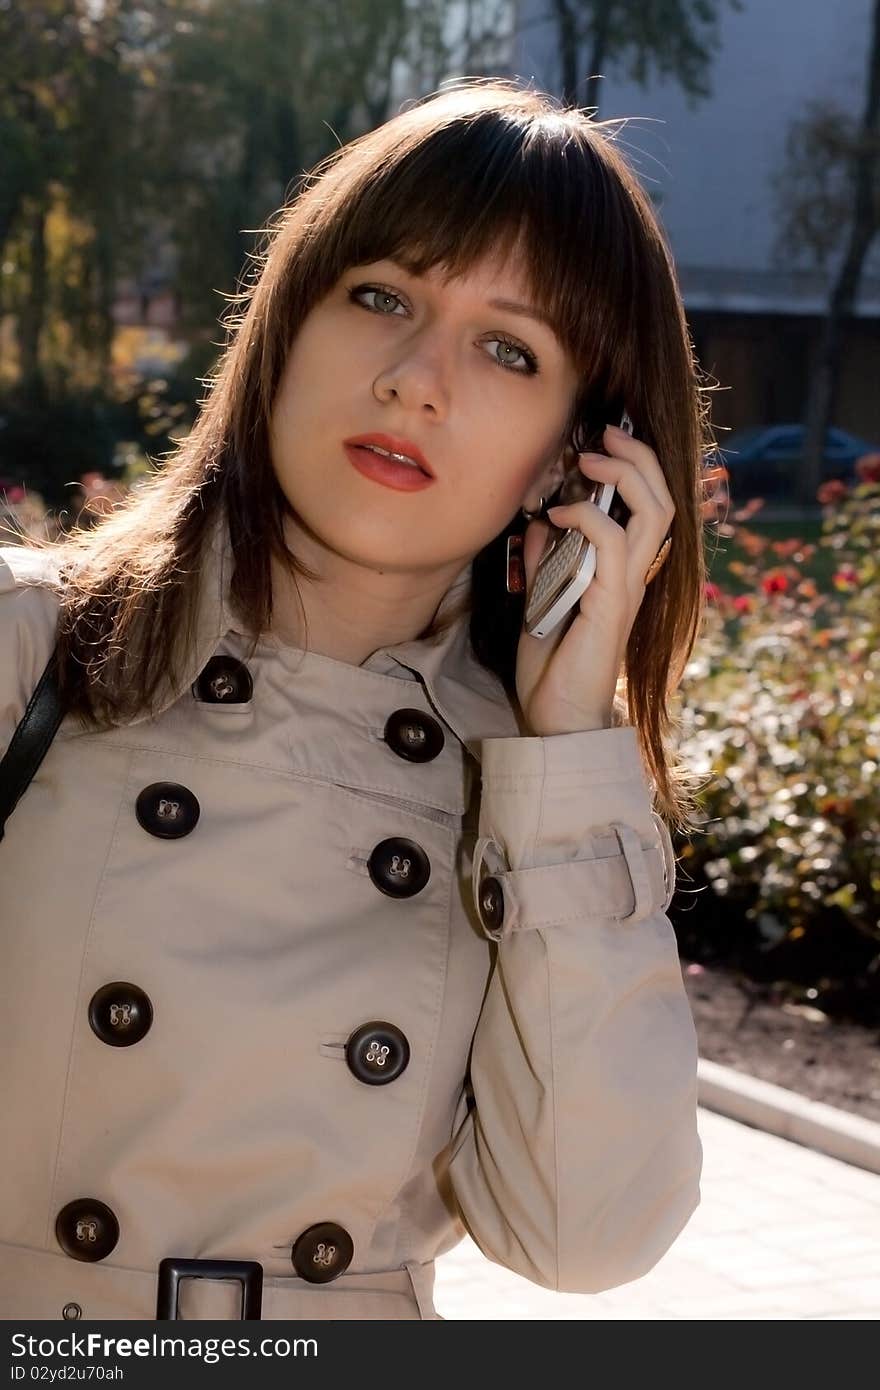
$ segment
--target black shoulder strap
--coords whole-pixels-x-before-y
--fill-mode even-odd
[[[39,767],[63,718],[63,710],[59,698],[56,677],[56,654],[54,650],[0,764],[0,840],[4,837],[5,823]]]

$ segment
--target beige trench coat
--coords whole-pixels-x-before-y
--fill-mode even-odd
[[[667,909],[676,873],[668,834],[653,810],[633,727],[523,738],[501,684],[469,655],[466,618],[435,642],[413,641],[377,651],[360,667],[282,646],[267,636],[250,660],[226,598],[231,559],[225,526],[210,543],[190,670],[157,717],[95,735],[66,718],[0,843],[0,933],[4,997],[0,1017],[0,1316],[9,1319],[155,1319],[160,1260],[251,1260],[261,1267],[263,1319],[433,1318],[433,1260],[469,1232],[488,1258],[547,1288],[591,1293],[639,1278],[666,1252],[698,1204],[701,1151],[696,1124],[696,1040]],[[0,551],[0,751],[4,751],[51,652],[58,607],[45,581],[48,558],[11,546]],[[189,1279],[178,1265],[180,1318],[238,1318],[243,1286],[224,1277]],[[246,683],[215,681],[213,701],[201,673],[221,654]],[[443,603],[455,603],[471,576],[467,567]]]

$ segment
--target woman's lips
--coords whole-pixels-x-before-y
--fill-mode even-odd
[[[402,491],[417,491],[429,486],[436,480],[424,474],[420,468],[398,463],[363,446],[345,444],[344,448],[350,460],[357,470],[365,476],[390,488]]]

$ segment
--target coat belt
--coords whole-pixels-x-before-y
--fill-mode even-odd
[[[61,1320],[65,1306],[75,1304],[82,1310],[79,1320],[155,1320],[158,1271],[136,1270],[102,1261],[94,1264],[73,1261],[66,1255],[0,1243],[0,1320]],[[342,1275],[327,1285],[315,1285],[296,1277],[263,1277],[262,1320],[438,1320],[433,1304],[434,1264],[429,1262],[386,1271]],[[179,1308],[181,1320],[239,1319],[239,1285],[202,1279],[182,1281]],[[166,1335],[174,1336],[174,1323],[162,1323]]]

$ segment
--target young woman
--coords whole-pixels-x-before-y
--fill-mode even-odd
[[[668,826],[687,817],[686,775],[667,748],[668,703],[698,632],[704,575],[699,491],[706,418],[672,264],[649,203],[606,129],[514,83],[467,81],[423,101],[326,159],[279,218],[195,428],[145,486],[96,528],[57,545],[6,546],[0,576],[0,750],[7,746],[54,649],[65,717],[0,846],[3,946],[0,1315],[9,1318],[433,1318],[433,1260],[469,1232],[487,1257],[548,1288],[590,1293],[639,1278],[667,1251],[699,1201],[695,1036],[668,917],[675,868]],[[523,630],[524,594],[508,581],[507,538],[524,528],[528,587],[550,528],[540,509],[578,467],[589,480],[612,481],[632,514],[625,529],[590,501],[573,501],[553,518],[595,542],[598,571],[569,621],[544,640]],[[610,427],[628,410],[635,437]]]

